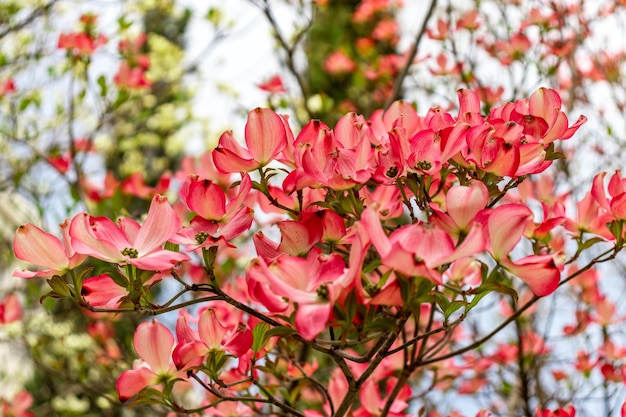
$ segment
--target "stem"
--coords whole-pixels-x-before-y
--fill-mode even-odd
[[[342,417],[346,415],[356,399],[361,387],[367,380],[385,357],[385,354],[393,344],[410,316],[410,313],[402,311],[397,320],[395,327],[384,340],[381,344],[380,348],[375,356],[372,360],[369,365],[356,381],[349,380],[349,386],[348,391],[344,397],[335,414],[334,417]]]
[[[521,407],[524,414],[529,416],[533,414],[530,405],[529,378],[526,367],[525,359],[522,322],[519,317],[515,320],[515,324],[518,342],[518,350],[517,360],[519,380],[520,387]]]
[[[55,4],[59,0],[53,0],[48,3],[41,6],[37,8],[25,18],[20,22],[12,26],[7,27],[4,31],[0,32],[0,39],[4,38],[4,37],[13,32],[16,32],[22,29],[34,21],[39,17],[47,13]]]
[[[609,383],[606,378],[603,378],[602,386],[603,398],[604,415],[608,416],[611,415],[611,407],[610,402],[611,396],[609,390]],[[610,342],[610,338],[608,334],[607,326],[602,326],[603,346],[607,346],[607,343]]]
[[[253,384],[261,390],[267,397],[267,402],[281,409],[286,412],[299,417],[306,417],[302,413],[290,406],[279,401],[275,399],[269,391],[262,385],[258,381],[254,380]]]
[[[219,296],[210,296],[208,297],[204,297],[191,300],[177,304],[164,307],[148,308],[140,307],[113,309],[93,307],[94,306],[86,305],[83,307],[92,312],[101,313],[119,313],[138,312],[145,315],[152,316],[163,314],[169,312],[178,310],[185,307],[205,302],[224,300]]]
[[[303,98],[302,105],[309,119],[313,118],[313,113],[308,105],[309,92],[302,76],[296,67],[294,55],[297,42],[291,46],[288,44],[280,29],[267,0],[263,0],[261,5],[255,1],[251,2],[261,9],[271,27],[274,32],[274,36],[282,50],[285,52],[285,63],[289,71],[295,78]],[[298,36],[296,40],[300,40],[303,36]],[[302,32],[306,31],[306,27]],[[309,27],[312,22],[311,20]]]
[[[391,407],[395,401],[401,390],[406,384],[411,373],[410,369],[405,367],[402,372],[391,393],[387,394],[387,399],[384,407],[381,412],[379,416],[382,417],[386,417],[389,412]]]
[[[464,347],[438,357],[431,358],[421,362],[420,366],[426,365],[454,357],[474,349],[486,342],[523,314],[528,309],[543,297],[540,297],[533,295],[533,297],[492,331],[482,338]],[[617,248],[612,248],[595,257],[595,258],[586,265],[575,272],[565,279],[560,282],[559,287],[562,286],[584,272],[588,270],[596,264],[608,261],[614,259],[619,251]]]

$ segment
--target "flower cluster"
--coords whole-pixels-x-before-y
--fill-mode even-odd
[[[21,277],[49,276],[52,297],[72,299],[93,312],[139,311],[151,314],[180,310],[175,335],[156,319],[138,325],[133,344],[141,359],[119,377],[117,388],[121,400],[160,402],[180,412],[179,392],[196,383],[207,394],[197,410],[225,416],[227,402],[239,402],[241,416],[279,410],[304,415],[405,416],[411,399],[410,375],[431,370],[436,386],[442,373],[435,365],[456,355],[448,340],[460,340],[459,326],[484,296],[495,292],[516,298],[524,293],[531,304],[579,274],[564,268],[592,244],[602,242],[612,247],[592,263],[609,259],[623,247],[624,181],[617,172],[611,179],[607,197],[600,175],[574,218],[559,200],[544,205],[540,214],[510,195],[528,177],[545,171],[559,155],[554,144],[570,138],[586,119],[570,124],[556,92],[543,87],[525,99],[494,108],[484,116],[476,91],[460,90],[456,115],[434,106],[422,117],[407,102],[396,102],[387,110],[376,111],[369,120],[352,112],[342,117],[333,129],[314,119],[295,136],[286,118],[267,108],[250,111],[245,129],[245,147],[226,131],[215,149],[209,153],[200,172],[180,175],[179,200],[173,208],[164,196],[155,194],[143,224],[127,217],[117,221],[82,213],[62,224],[62,241],[33,225],[20,226],[13,242],[16,257],[45,267],[44,271],[15,271]],[[164,279],[179,283],[181,290],[165,304],[154,304],[152,288]],[[297,346],[316,351],[318,356],[294,357]],[[332,372],[319,372],[317,360],[333,361]],[[563,230],[569,230],[576,252],[562,242]],[[199,303],[200,310],[186,309]],[[235,266],[247,264],[241,272]]]

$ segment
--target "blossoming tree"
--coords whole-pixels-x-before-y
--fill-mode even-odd
[[[409,50],[402,56],[395,48],[384,61],[377,52],[360,62],[357,54],[374,47],[397,47],[397,2],[356,1],[346,25],[355,25],[358,39],[348,38],[310,62],[321,62],[331,78],[369,81],[374,100],[355,100],[354,90],[334,88],[332,95],[305,78],[295,58],[301,38],[312,49],[336,3],[330,0],[295,6],[312,8],[311,20],[289,45],[269,1],[255,3],[275,31],[287,72],[302,97],[275,101],[289,92],[280,76],[260,85],[272,106],[248,112],[242,140],[229,130],[200,159],[184,159],[171,178],[149,188],[138,175],[120,190],[146,202],[144,215],[130,216],[142,207],[115,213],[114,176],[101,193],[90,194],[86,173],[76,163],[62,175],[76,175],[76,193],[97,200],[98,206],[65,219],[58,236],[30,223],[17,228],[13,242],[15,257],[44,269],[15,270],[14,276],[32,281],[46,278],[49,289],[43,300],[69,301],[95,317],[91,332],[107,359],[117,361],[115,324],[124,323],[130,314],[146,317],[133,331],[134,364],[117,375],[115,387],[119,401],[128,406],[158,405],[176,414],[232,416],[237,415],[352,416],[461,415],[447,398],[464,394],[469,404],[482,403],[471,415],[499,414],[557,416],[585,413],[588,392],[600,391],[606,416],[624,408],[618,393],[623,382],[623,343],[614,327],[621,319],[614,298],[600,286],[600,263],[617,265],[625,242],[626,182],[619,171],[595,173],[589,187],[574,191],[570,142],[576,141],[587,118],[571,119],[567,112],[595,99],[588,85],[614,85],[621,70],[600,63],[602,54],[586,56],[585,66],[575,59],[590,51],[580,33],[594,32],[589,16],[609,19],[624,7],[616,3],[592,9],[576,6],[481,2],[462,10],[432,2]],[[141,91],[154,83],[142,73],[149,65],[141,54],[141,37],[124,43],[121,66],[112,81],[121,90]],[[107,39],[96,34],[95,18],[87,16],[82,33],[63,34],[58,41],[73,66],[85,65]],[[573,346],[578,335],[600,351],[581,348],[569,368],[554,363],[555,333]],[[399,95],[440,91],[446,98],[422,113]],[[15,295],[2,300],[2,321],[16,321],[22,315]],[[405,82],[411,71],[432,73],[433,86]],[[503,86],[482,63],[489,60],[511,77]],[[576,323],[555,320],[555,313],[568,298],[577,307],[565,309]],[[536,64],[532,77],[551,86],[529,90],[529,60]],[[311,118],[315,96],[323,95],[320,111],[330,122]],[[27,416],[15,399],[3,413]],[[486,24],[500,13],[510,23],[502,28]],[[73,145],[69,149],[70,161],[85,151]],[[419,57],[420,47],[439,44],[438,48]],[[557,396],[567,382],[574,388]],[[457,90],[453,106],[449,87]],[[97,79],[103,92],[108,80]],[[515,96],[508,102],[501,102],[504,94]]]

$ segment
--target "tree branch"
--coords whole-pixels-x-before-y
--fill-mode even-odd
[[[407,60],[404,66],[400,71],[395,80],[391,96],[388,99],[385,104],[385,110],[396,100],[400,98],[400,93],[402,89],[404,81],[406,78],[413,61],[416,57],[419,45],[424,34],[428,23],[433,14],[435,8],[437,4],[437,0],[431,0],[430,6],[420,28],[415,37],[415,39],[407,55]]]

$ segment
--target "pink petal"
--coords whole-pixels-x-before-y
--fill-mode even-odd
[[[105,274],[88,278],[83,283],[81,293],[85,299],[90,305],[95,307],[104,306],[111,308],[116,308],[121,298],[128,295],[128,291],[114,282],[111,277]]]
[[[225,335],[226,335],[226,329],[218,320],[214,309],[207,309],[200,316],[198,327],[199,336],[210,349],[215,348],[220,348]]]
[[[369,302],[372,305],[397,306],[398,307],[402,306],[404,302],[401,289],[398,284],[396,280],[392,282],[387,282],[376,294]],[[369,297],[366,292],[363,296]]]
[[[69,233],[70,224],[70,220],[66,219],[60,226],[62,233],[63,238],[62,242],[66,255],[70,258],[76,254],[74,249],[71,245],[71,237]]]
[[[401,100],[392,103],[392,105],[384,112],[383,121],[388,128],[387,130],[390,130],[396,121],[401,120],[400,126],[404,128],[408,136],[412,136],[419,130],[425,128],[422,120],[411,103]]]
[[[554,124],[554,119],[556,115],[555,110],[560,110],[562,103],[559,95],[555,90],[547,88],[540,88],[531,95],[528,102],[529,106],[529,114],[540,117],[546,121],[550,125]]]
[[[571,138],[581,126],[587,122],[587,118],[585,116],[581,115],[573,125],[569,127],[566,131],[561,137],[561,139],[565,140]]]
[[[173,362],[178,370],[189,368],[200,365],[203,362],[204,358],[209,352],[206,344],[198,340],[194,340],[184,343],[179,343],[175,348],[172,354]]]
[[[331,317],[332,309],[332,304],[328,302],[326,303],[300,304],[296,312],[295,321],[295,327],[303,338],[308,340],[312,340],[321,332],[325,329]]]
[[[153,321],[141,323],[137,328],[134,335],[134,346],[137,353],[145,362],[149,364],[153,372],[157,374],[163,374],[168,372],[170,367],[170,360],[172,349],[174,345],[174,338],[169,329],[154,319]]]
[[[155,383],[156,383],[157,376],[150,370],[142,367],[137,369],[124,371],[117,380],[116,387],[120,401],[123,403],[138,393],[144,388]]]
[[[451,188],[446,195],[446,209],[451,218],[454,220],[461,230],[465,230],[466,228],[479,211],[486,207],[489,201],[489,193],[485,185],[479,181],[472,181],[471,186],[463,186],[459,185]]]
[[[191,342],[198,339],[199,335],[193,330],[192,330],[187,321],[187,313],[183,310],[181,314],[177,320],[176,327],[176,338],[179,344],[182,342]]]
[[[316,243],[322,238],[322,226],[321,222],[317,216],[313,216],[307,221],[293,221],[289,220],[278,223],[278,226],[281,232],[281,241],[278,250],[294,256],[304,254]]]
[[[626,220],[626,193],[624,193],[612,199],[610,206],[612,215],[618,220]]]
[[[471,127],[468,123],[458,123],[451,129],[446,129],[443,133],[440,146],[441,148],[441,160],[446,161],[463,151],[467,151],[468,144],[467,143],[467,133]]]
[[[394,231],[390,236],[390,240],[395,243],[399,243],[403,250],[414,255],[418,260],[422,261],[431,269],[436,261],[449,255],[454,251],[454,243],[449,235],[440,229],[419,223],[417,224],[406,225]],[[432,243],[437,241],[437,245]]]
[[[374,245],[381,257],[385,257],[391,250],[391,244],[381,225],[378,215],[372,208],[368,208],[363,211],[360,223],[362,224],[367,236]]]
[[[372,415],[380,414],[380,408],[381,400],[380,393],[378,389],[374,384],[373,380],[368,380],[363,386],[360,394],[360,398],[361,404],[364,408],[368,412]]]
[[[524,230],[529,220],[532,219],[532,213],[528,207],[520,204],[509,204],[495,208],[488,213],[489,248],[495,260],[499,261],[507,257],[521,238]]]
[[[0,324],[5,324],[14,322],[20,320],[22,316],[22,311],[20,303],[18,296],[14,293],[10,293],[2,300],[0,300]]]
[[[321,214],[322,225],[323,231],[322,239],[326,242],[337,242],[346,235],[345,221],[343,217],[331,210],[323,210]]]
[[[180,189],[179,194],[191,211],[208,220],[214,220],[218,221],[222,219],[226,212],[226,197],[222,189],[216,184],[208,180],[201,180],[196,176],[190,175]]]
[[[248,327],[240,323],[237,329],[224,343],[224,347],[228,352],[237,357],[241,357],[250,349],[252,345],[253,339],[252,333]]]
[[[251,269],[246,270],[246,281],[248,293],[251,299],[261,304],[271,312],[283,312],[289,307],[289,303],[270,289],[269,285],[264,281],[259,281],[258,279],[264,279],[262,276],[251,273]]]
[[[159,247],[173,236],[178,230],[180,226],[180,221],[177,215],[168,202],[166,197],[156,194],[153,199],[149,209],[148,215],[138,234],[135,242],[133,242],[133,247],[138,250],[140,256],[150,252]]]
[[[625,185],[624,183],[626,180],[621,178],[621,170],[616,170],[609,180],[608,187],[609,194],[613,197],[617,197],[623,194],[626,190],[624,189]]]
[[[257,108],[249,112],[247,122],[245,128],[245,139],[249,150],[255,161],[259,162],[261,166],[265,165],[276,157],[287,145],[286,131],[281,118],[273,110],[267,109]]]
[[[459,89],[457,92],[459,103],[459,110],[458,119],[464,120],[465,113],[481,113],[480,102],[478,96],[475,91],[467,89]]]
[[[362,139],[361,130],[366,124],[364,117],[353,112],[350,112],[341,117],[337,122],[333,131],[338,142],[346,149],[355,149]]]
[[[605,209],[610,211],[610,205],[606,195],[604,184],[604,179],[606,175],[606,172],[601,172],[594,177],[592,185],[591,194],[598,204]]]
[[[545,296],[550,294],[558,288],[560,280],[560,271],[555,263],[552,255],[532,255],[513,262],[506,259],[501,260],[503,266],[512,273],[524,281],[536,296]]]
[[[301,258],[282,255],[277,258],[272,265],[271,270],[262,258],[258,258],[251,263],[247,271],[247,277],[263,284],[268,284],[269,288],[276,295],[280,297],[286,297],[291,301],[309,303],[317,301],[317,292],[306,290],[309,279],[307,268],[308,261]]]
[[[253,235],[253,241],[257,255],[265,261],[270,263],[279,256],[281,252],[278,251],[278,244],[272,240],[266,237],[262,230]]]
[[[63,271],[58,270],[48,269],[36,271],[22,270],[16,269],[11,276],[15,277],[28,279],[38,277],[52,277],[53,275],[57,275]]]
[[[219,228],[219,234],[227,240],[231,240],[241,235],[249,230],[254,219],[254,211],[248,207],[243,207],[239,210],[238,210],[228,222]]]
[[[234,213],[239,211],[241,207],[245,205],[246,200],[252,187],[252,182],[249,175],[245,171],[242,175],[242,179],[239,185],[237,196],[228,203],[226,210],[225,218],[230,220]]]
[[[548,145],[555,140],[562,139],[566,133],[568,129],[568,119],[564,112],[555,109],[556,114],[555,119],[547,132],[546,132],[542,142],[544,145]]]
[[[30,263],[47,267],[57,271],[62,271],[68,267],[69,261],[61,241],[55,236],[45,232],[36,226],[31,224],[27,224],[19,227],[14,238],[13,245],[15,256],[19,259]]]
[[[133,219],[129,218],[120,218],[117,222],[119,228],[122,232],[126,238],[128,242],[135,242],[139,233],[141,226],[138,222]]]
[[[480,224],[474,223],[468,234],[460,245],[451,253],[447,256],[437,259],[428,265],[433,268],[449,263],[453,262],[459,259],[475,255],[485,250],[486,244],[486,240],[484,235],[483,228]]]
[[[186,254],[167,250],[158,250],[137,258],[126,258],[126,261],[140,269],[152,271],[166,271],[180,263],[190,259]]]
[[[259,162],[254,160],[252,156],[248,150],[240,146],[233,137],[232,132],[228,131],[223,133],[219,140],[218,146],[212,152],[213,163],[218,171],[223,173],[246,172],[252,171],[260,166]]]
[[[93,217],[85,213],[80,213],[72,219],[69,232],[72,239],[72,247],[79,253],[85,254],[102,260],[114,262],[119,262],[125,260],[121,252],[125,248],[132,247],[122,232],[110,219],[103,217]]]

